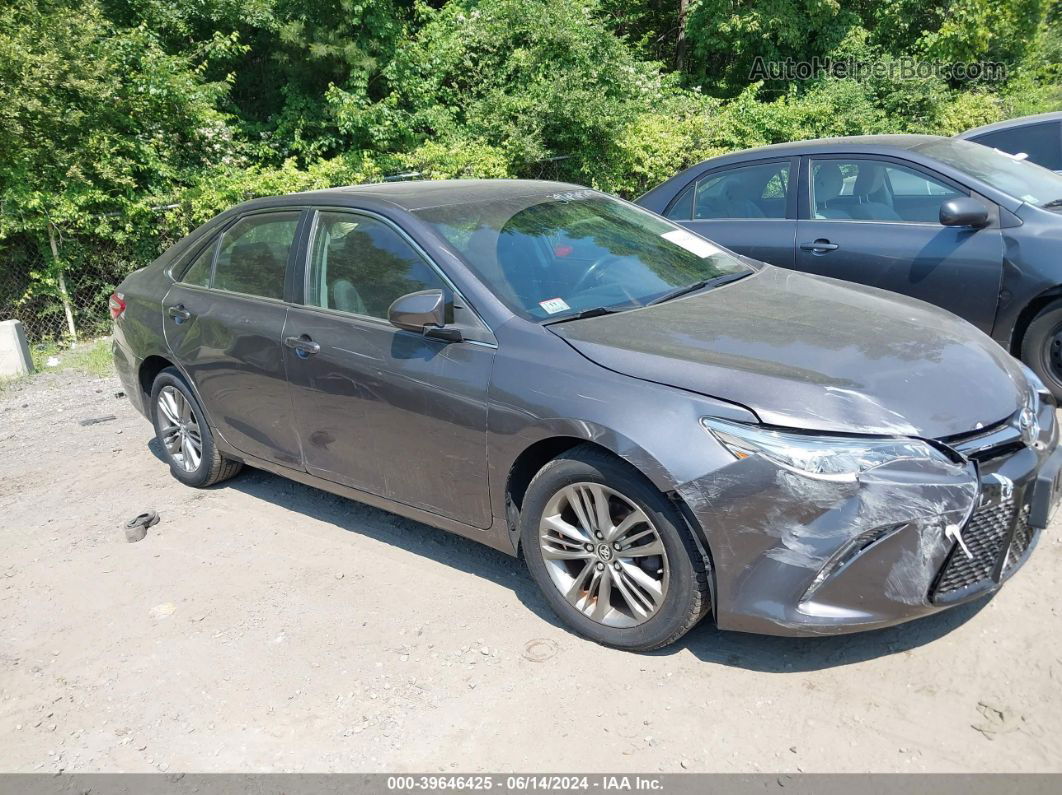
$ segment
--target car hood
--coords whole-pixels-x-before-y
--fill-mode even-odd
[[[1002,421],[1020,408],[1027,386],[1021,369],[999,345],[968,323],[923,302],[884,291],[767,266],[755,274],[725,286],[640,309],[553,325],[550,329],[591,360],[613,371],[740,404],[754,411],[763,423],[816,430],[940,438],[969,432]]]

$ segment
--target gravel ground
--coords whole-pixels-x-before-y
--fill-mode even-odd
[[[251,469],[220,487],[197,492],[174,481],[156,454],[149,424],[117,393],[119,382],[65,372],[44,374],[0,392],[0,771],[724,771],[1062,771],[1062,617],[1062,555],[1057,526],[1049,529],[1029,563],[995,598],[898,628],[856,636],[792,640],[718,632],[706,621],[677,645],[653,655],[624,654],[583,641],[558,627],[519,562],[466,540]],[[150,508],[162,519],[139,544],[124,541],[124,521]],[[79,420],[108,415],[116,419],[83,427]]]

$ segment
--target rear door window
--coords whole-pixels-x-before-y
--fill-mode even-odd
[[[724,218],[745,219],[784,219],[786,215],[787,194],[789,186],[790,164],[787,160],[783,162],[757,163],[730,169],[705,176],[697,184],[693,201],[693,220]]]
[[[282,300],[289,254],[295,238],[300,211],[289,211],[245,216],[224,233],[219,249],[211,287],[218,289],[249,295]]]
[[[213,258],[217,245],[216,237],[196,257],[180,279],[183,283],[203,287],[209,287]]]
[[[692,183],[684,189],[674,201],[666,213],[667,218],[679,221],[690,221],[692,217],[695,183]]]

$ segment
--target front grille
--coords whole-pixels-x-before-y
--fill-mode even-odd
[[[1015,526],[1012,540],[1010,544],[1003,573],[1007,573],[1015,567],[1021,560],[1031,545],[1035,534],[1035,529],[1029,525],[1029,508],[1027,505],[1022,511]]]
[[[969,459],[984,463],[1010,454],[1023,448],[1024,444],[1017,423],[1017,417],[1015,415],[1008,419],[985,428],[972,432],[940,440]]]
[[[962,532],[963,539],[972,556],[972,560],[957,543],[953,548],[940,574],[935,591],[935,597],[958,591],[992,578],[1001,553],[1004,551],[1014,512],[1014,502],[1010,500],[976,512]]]

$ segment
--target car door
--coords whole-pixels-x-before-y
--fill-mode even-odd
[[[301,469],[302,457],[294,422],[281,339],[287,310],[285,292],[302,211],[296,209],[250,213],[235,220],[206,246],[194,252],[188,264],[174,271],[178,279],[163,299],[165,337],[171,352],[195,385],[207,413],[221,437],[238,450],[258,458]]]
[[[947,199],[970,195],[969,191],[944,177],[898,159],[855,156],[818,156],[806,159],[806,191],[801,200],[796,269],[886,289],[930,302],[959,315],[988,333],[993,326],[1003,271],[1003,240],[997,221],[982,229],[947,227],[939,223],[939,207]],[[990,206],[990,217],[998,217],[998,209]],[[989,200],[974,196],[989,205]]]
[[[796,229],[796,206],[793,188],[798,162],[797,158],[774,158],[726,166],[704,173],[680,192],[664,212],[665,216],[702,236],[749,257],[783,267],[792,267],[794,263],[794,245]]]
[[[303,305],[289,310],[285,332],[287,368],[306,468],[311,474],[481,528],[490,526],[486,452],[487,388],[495,350],[489,330],[424,254],[394,223],[368,213],[323,209],[316,214],[305,266]],[[393,327],[387,319],[389,305],[403,294],[440,287],[453,299],[455,325],[466,330],[464,341],[449,342]]]

